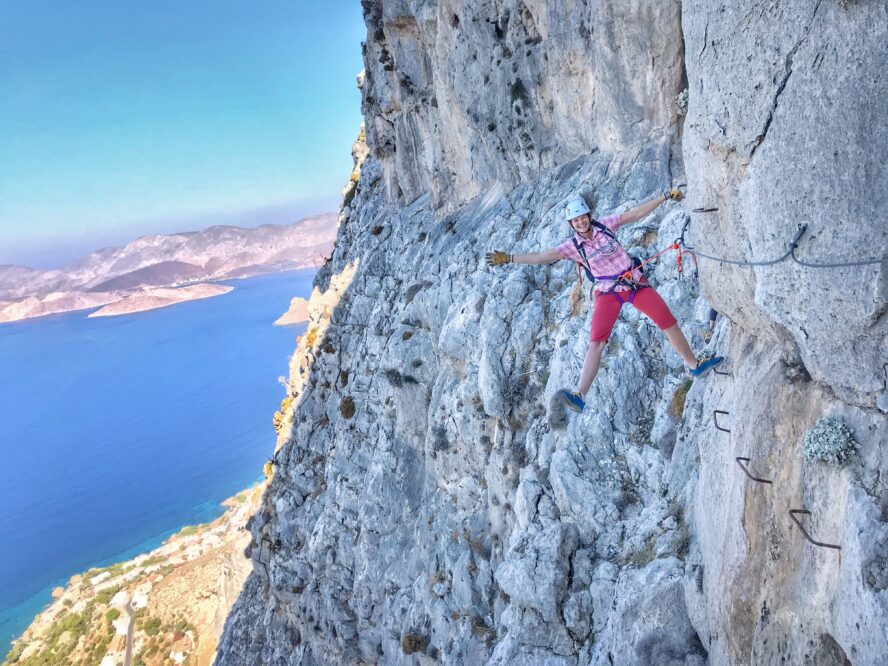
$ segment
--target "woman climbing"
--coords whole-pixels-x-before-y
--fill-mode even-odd
[[[590,345],[586,354],[577,391],[561,390],[560,395],[569,408],[581,413],[585,406],[585,397],[599,369],[601,357],[623,304],[628,302],[649,317],[665,334],[671,345],[688,366],[690,374],[696,377],[702,376],[724,360],[718,356],[697,360],[687,340],[668,307],[655,289],[648,284],[637,261],[627,253],[617,240],[614,232],[621,226],[639,221],[667,200],[679,201],[684,197],[679,189],[672,189],[662,195],[624,213],[607,216],[599,220],[592,219],[588,205],[581,196],[572,196],[564,208],[564,215],[575,233],[573,237],[554,248],[546,251],[524,254],[509,254],[499,251],[487,253],[485,262],[492,267],[510,263],[527,264],[542,264],[564,259],[576,261],[594,283],[594,303],[590,334]]]

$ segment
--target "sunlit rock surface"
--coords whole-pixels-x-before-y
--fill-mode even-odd
[[[598,215],[624,210],[677,183],[688,182],[687,202],[667,205],[618,235],[631,252],[649,257],[679,237],[693,207],[718,207],[714,213],[695,215],[686,239],[706,253],[739,260],[773,259],[786,253],[800,223],[809,225],[796,256],[814,262],[877,259],[885,253],[886,136],[888,20],[883,2],[736,3],[691,2],[570,3],[364,2],[368,31],[362,87],[369,154],[341,216],[335,252],[317,278],[306,331],[291,362],[292,407],[283,420],[273,480],[252,526],[253,572],[227,623],[219,653],[220,664],[586,664],[883,663],[888,650],[888,479],[884,269],[879,264],[847,269],[812,269],[787,260],[769,267],[742,268],[700,259],[699,282],[686,256],[683,280],[668,252],[652,274],[697,352],[725,354],[727,375],[712,374],[689,385],[681,361],[650,322],[630,307],[620,316],[583,415],[566,417],[550,400],[557,389],[575,384],[587,345],[591,302],[570,317],[574,265],[485,267],[482,254],[495,248],[519,252],[552,247],[569,234],[558,209],[570,193],[583,192]],[[852,431],[857,452],[846,467],[810,461],[803,455],[804,436],[824,415],[840,420]],[[798,520],[826,549],[807,542],[788,512],[799,508]],[[712,334],[705,323],[710,306],[722,313]],[[676,97],[687,86],[687,115],[680,115]],[[745,468],[766,483],[750,480],[734,459],[749,458]]]

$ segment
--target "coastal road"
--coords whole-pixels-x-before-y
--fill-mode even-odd
[[[132,660],[133,639],[134,629],[134,609],[129,601],[124,609],[128,616],[129,622],[126,639],[126,647],[124,659],[124,666],[131,666]]]

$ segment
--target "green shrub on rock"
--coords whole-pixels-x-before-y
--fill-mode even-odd
[[[804,453],[808,460],[843,466],[847,465],[853,458],[856,452],[857,443],[850,428],[839,419],[830,417],[822,417],[817,422],[804,436]]]
[[[143,630],[147,636],[155,636],[160,632],[161,626],[161,620],[155,617],[150,617],[143,623]]]
[[[96,593],[95,598],[96,602],[100,604],[108,604],[114,596],[120,590],[120,586],[118,585],[111,587],[102,589]]]

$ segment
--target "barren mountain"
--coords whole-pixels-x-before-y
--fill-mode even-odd
[[[40,270],[17,266],[0,266],[0,322],[86,308],[118,301],[137,291],[150,288],[178,286],[211,280],[227,279],[309,267],[322,261],[331,251],[336,228],[336,217],[333,213],[307,218],[290,225],[265,225],[255,228],[216,226],[196,232],[141,237],[122,247],[101,249],[62,269]]]

